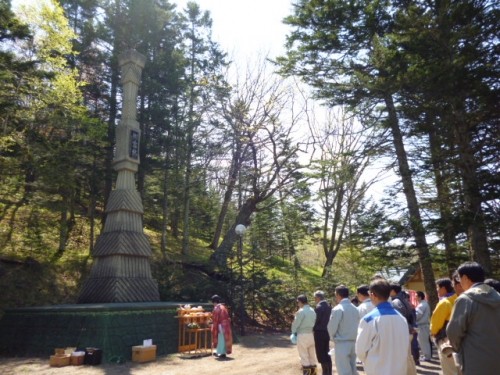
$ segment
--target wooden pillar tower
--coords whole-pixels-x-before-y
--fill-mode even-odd
[[[116,188],[111,192],[106,208],[107,218],[103,232],[96,241],[92,255],[94,259],[91,271],[81,290],[78,303],[159,302],[158,286],[151,273],[150,260],[152,253],[148,239],[143,231],[143,207],[140,195],[136,188],[135,176],[140,162],[139,157],[140,131],[139,124],[136,120],[136,101],[142,70],[145,64],[145,57],[134,50],[128,50],[119,59],[122,74],[123,96],[122,117],[116,129],[116,149],[113,164],[117,174]]]

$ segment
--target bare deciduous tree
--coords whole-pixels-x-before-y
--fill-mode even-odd
[[[377,181],[377,176],[368,176],[365,172],[372,161],[376,149],[373,145],[371,134],[372,130],[363,128],[352,114],[345,113],[342,108],[336,112],[330,111],[321,126],[312,126],[311,131],[314,141],[317,156],[313,155],[311,165],[311,173],[318,186],[318,198],[322,212],[322,247],[326,259],[323,268],[322,277],[327,276],[343,242],[344,234],[351,214],[364,196],[368,188]]]
[[[234,199],[233,191],[237,190],[239,203],[236,218],[227,230],[221,243],[216,249],[212,257],[213,263],[222,268],[226,267],[228,255],[237,238],[234,228],[238,224],[250,225],[252,213],[266,208],[266,203],[277,191],[281,191],[281,199],[286,198],[300,175],[301,165],[298,160],[301,145],[294,138],[304,112],[291,86],[280,77],[269,73],[265,61],[247,70],[243,80],[236,84],[230,101],[224,107],[225,117],[231,128],[232,154],[225,197],[222,210],[226,209],[230,199]],[[220,230],[225,213],[221,211],[219,222]],[[218,239],[215,234],[212,245],[216,245]],[[273,199],[271,204],[277,204],[280,199]]]

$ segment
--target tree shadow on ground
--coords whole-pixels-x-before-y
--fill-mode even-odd
[[[417,374],[422,375],[437,375],[441,374],[441,368],[439,360],[435,359],[434,359],[430,361],[420,362],[420,365],[417,366]]]
[[[243,346],[249,348],[257,348],[274,347],[283,348],[290,347],[294,346],[290,341],[289,337],[281,333],[273,334],[266,333],[268,334],[254,334],[243,336],[238,336],[238,343]]]

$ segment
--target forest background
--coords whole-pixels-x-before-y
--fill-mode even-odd
[[[385,1],[297,0],[285,22],[290,27],[283,56],[261,56],[236,69],[229,56],[212,37],[211,14],[192,1],[181,10],[168,0],[49,0],[13,12],[9,0],[0,0],[0,286],[2,290],[0,308],[76,302],[80,285],[90,270],[92,248],[106,219],[104,208],[115,178],[112,166],[116,125],[120,118],[121,98],[118,56],[130,47],[147,56],[137,103],[141,132],[140,161],[136,184],[144,203],[144,226],[153,250],[152,269],[164,301],[205,301],[217,290],[236,311],[239,301],[246,300],[244,317],[250,323],[284,327],[294,311],[296,295],[322,288],[330,292],[341,282],[353,289],[378,273],[389,277],[420,267],[431,304],[437,303],[434,279],[449,274],[464,260],[473,259],[483,264],[489,276],[500,277],[500,240],[499,5],[492,1]],[[398,177],[378,198],[368,193],[390,171]],[[233,228],[240,223],[249,228],[241,239]]]

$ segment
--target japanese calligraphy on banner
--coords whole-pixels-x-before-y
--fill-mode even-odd
[[[131,130],[130,133],[130,142],[129,157],[137,160],[139,157],[139,132],[135,130]]]

